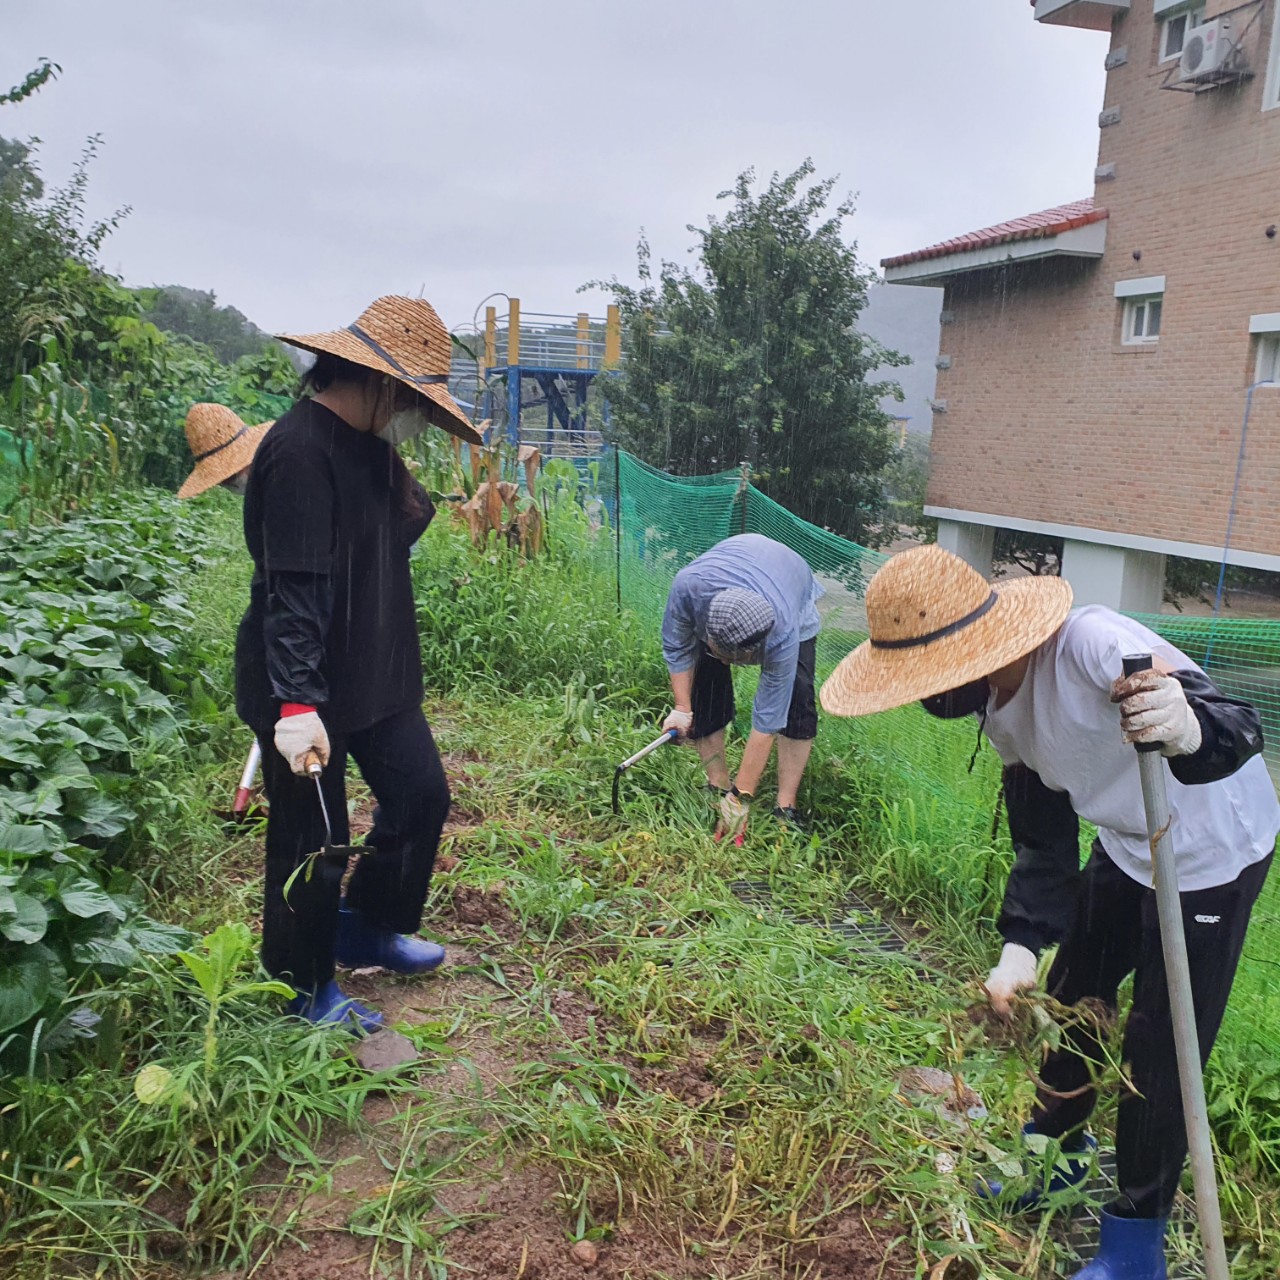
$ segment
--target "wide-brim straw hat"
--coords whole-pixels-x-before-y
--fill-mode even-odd
[[[446,389],[452,356],[452,338],[434,308],[426,300],[387,295],[370,304],[355,323],[337,331],[298,335],[277,335],[281,341],[314,353],[329,353],[397,379],[427,399],[427,412],[433,424],[471,444],[483,444],[481,435]]]
[[[230,408],[215,403],[196,403],[188,412],[185,423],[186,436],[195,460],[195,467],[179,489],[177,496],[181,499],[191,498],[231,478],[250,464],[264,435],[274,420],[255,426],[246,425]]]
[[[1059,629],[1072,607],[1071,585],[1059,577],[1026,577],[992,585],[962,559],[933,544],[895,555],[872,578],[865,595],[870,638],[844,658],[822,687],[819,700],[826,711],[839,716],[857,716],[888,710],[952,690],[988,675],[1034,651]]]

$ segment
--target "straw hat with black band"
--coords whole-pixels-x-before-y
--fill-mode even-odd
[[[991,674],[1035,650],[1056,632],[1071,610],[1072,589],[1059,577],[1027,577],[991,585],[966,562],[934,544],[899,553],[882,566],[868,584],[865,601],[871,638],[847,655],[824,684],[819,695],[823,709],[834,715],[857,716],[888,710],[952,690]]]
[[[280,341],[318,354],[328,353],[394,378],[422,395],[427,403],[424,407],[433,424],[471,444],[483,444],[483,438],[447,390],[452,354],[452,338],[434,308],[426,300],[387,295],[370,304],[356,322],[341,330],[314,334],[278,335]]]
[[[196,403],[188,412],[185,423],[186,436],[195,460],[195,467],[179,489],[177,496],[181,499],[191,498],[230,479],[251,464],[259,444],[272,422],[251,426],[246,424],[229,408],[215,403]]]

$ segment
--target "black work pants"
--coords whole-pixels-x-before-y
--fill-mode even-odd
[[[732,666],[715,657],[705,646],[695,667],[691,693],[693,728],[689,736],[691,742],[708,737],[726,728],[736,715]],[[781,731],[781,736],[795,740],[812,740],[816,738],[818,723],[815,687],[816,637],[801,642],[786,724]]]
[[[1114,1012],[1118,986],[1131,971],[1135,976],[1132,1006],[1124,1032],[1122,1056],[1137,1092],[1127,1091],[1119,1102],[1116,1141],[1119,1200],[1112,1211],[1128,1217],[1166,1218],[1177,1193],[1187,1145],[1168,992],[1155,893],[1121,872],[1097,843],[1084,873],[1075,918],[1047,979],[1049,993],[1066,1006],[1092,997]],[[1252,909],[1273,859],[1271,854],[1225,885],[1180,894],[1202,1067],[1208,1060],[1225,1011]],[[1097,1037],[1088,1023],[1070,1030],[1066,1044],[1050,1055],[1040,1075],[1044,1085],[1033,1121],[1038,1132],[1063,1138],[1084,1125],[1094,1106],[1097,1092],[1089,1087],[1092,1065],[1102,1061]]]
[[[330,759],[321,778],[336,845],[350,841],[345,790],[345,763],[350,755],[375,798],[374,824],[365,841],[371,852],[361,856],[349,883],[346,903],[372,923],[400,934],[418,930],[442,829],[450,806],[450,792],[440,757],[422,709],[414,707],[352,734],[330,733]],[[314,780],[296,776],[272,745],[274,726],[254,727],[263,746],[263,773],[268,802],[262,960],[268,972],[302,990],[312,990],[335,976],[334,952],[344,860],[320,857],[296,876],[285,900],[285,885],[297,867],[325,844],[324,824]]]

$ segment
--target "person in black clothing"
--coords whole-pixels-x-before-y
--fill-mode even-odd
[[[443,948],[412,936],[417,931],[450,798],[444,770],[422,708],[423,682],[408,555],[435,512],[394,447],[433,424],[477,445],[481,438],[445,390],[452,342],[434,309],[423,300],[381,298],[344,331],[281,338],[318,355],[304,382],[304,396],[276,422],[259,447],[245,496],[244,531],[254,568],[249,607],[239,628],[236,650],[237,711],[259,740],[277,747],[264,753],[264,780],[269,802],[262,955],[267,970],[296,988],[290,1010],[316,1022],[348,1022],[370,1031],[381,1017],[344,996],[335,979],[335,962],[420,974],[442,963]],[[372,831],[342,899],[345,860],[317,856],[325,841],[324,820],[310,771],[318,766],[335,844],[346,844],[345,764],[352,757],[378,803]]]

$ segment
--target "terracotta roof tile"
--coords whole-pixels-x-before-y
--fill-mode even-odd
[[[1051,237],[1108,218],[1108,211],[1104,208],[1098,208],[1092,197],[1014,219],[956,237],[923,249],[880,261],[883,268],[890,268],[1027,239]]]

